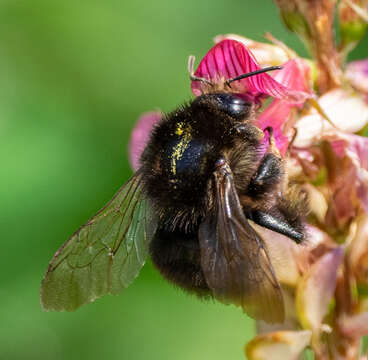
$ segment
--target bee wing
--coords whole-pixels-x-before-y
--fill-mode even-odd
[[[96,299],[108,293],[116,294],[129,285],[138,274],[145,261],[148,254],[148,245],[154,234],[156,223],[149,205],[142,191],[141,175],[137,172],[126,184],[122,186],[110,202],[77,231],[55,254],[49,265],[41,285],[41,304],[45,310],[72,311],[84,304],[92,302]]]
[[[284,310],[282,293],[264,244],[262,240],[248,222],[243,212],[234,184],[231,169],[227,165],[216,171],[215,176],[216,195],[214,212],[206,217],[199,230],[199,239],[201,255],[201,265],[208,285],[212,290],[216,298],[225,303],[233,303],[242,307],[246,313],[252,317],[270,322],[284,322]]]

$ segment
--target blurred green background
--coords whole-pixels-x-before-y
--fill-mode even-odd
[[[186,66],[188,54],[195,54],[199,60],[212,44],[212,39],[216,34],[234,32],[260,40],[268,30],[304,55],[304,51],[297,38],[283,30],[276,8],[270,0],[137,1],[100,0],[80,1],[62,0],[3,0],[0,5],[0,196],[2,211],[0,217],[1,246],[0,265],[0,358],[5,359],[184,359],[243,359],[243,345],[254,336],[254,323],[235,307],[203,302],[185,294],[163,281],[148,262],[134,284],[118,297],[108,296],[73,313],[44,313],[39,306],[39,285],[50,258],[57,249],[74,231],[111,198],[114,193],[131,175],[127,157],[127,144],[130,132],[139,114],[150,109],[170,110],[191,97]],[[351,56],[355,58],[367,56],[367,38]]]

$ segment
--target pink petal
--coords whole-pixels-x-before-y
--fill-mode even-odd
[[[286,168],[289,178],[296,179],[300,178],[304,179],[306,177],[313,181],[318,179],[321,174],[321,169],[325,166],[323,157],[321,151],[318,147],[304,148],[297,148],[293,146],[290,150],[290,157],[287,157]],[[322,177],[321,180],[321,184],[322,186],[325,182]]]
[[[317,113],[313,109],[311,112],[299,118],[295,126],[297,133],[296,137],[293,143],[294,147],[303,148],[307,148],[313,145],[318,143],[322,134],[323,134],[326,129],[332,126],[326,121]]]
[[[309,211],[317,218],[319,222],[323,223],[328,209],[328,203],[326,197],[326,195],[322,192],[315,186],[309,183],[305,183],[307,184],[304,184],[303,189],[308,193],[308,197]]]
[[[335,184],[330,184],[329,188],[333,194],[331,197],[331,204],[328,212],[326,215],[326,224],[332,228],[340,228],[341,229],[347,226],[348,222],[354,218],[357,214],[358,207],[355,200],[355,196],[356,192],[354,181],[349,184],[349,179],[354,179],[355,176],[354,171],[351,167],[346,170],[342,171],[338,176],[339,178]]]
[[[252,226],[260,235],[265,242],[269,256],[271,260],[278,280],[283,284],[285,284],[291,287],[295,287],[300,277],[298,265],[296,262],[296,254],[301,253],[299,252],[307,253],[306,249],[298,245],[293,241],[286,237],[258,225],[252,222]]]
[[[263,130],[269,126],[273,128],[276,145],[282,156],[285,154],[288,147],[289,142],[289,138],[283,134],[283,127],[284,123],[288,120],[292,107],[288,102],[281,100],[275,99],[258,117],[255,122],[256,125]],[[269,140],[268,134],[262,139],[263,144],[267,144]]]
[[[297,286],[302,274],[310,268],[310,263],[316,255],[322,256],[325,252],[329,251],[336,246],[331,238],[324,232],[317,228],[309,224],[306,226],[307,240],[305,244],[299,245],[285,236],[274,232],[251,222],[252,227],[260,234],[266,245],[267,249],[269,255],[278,280],[281,284],[286,285],[291,288]]]
[[[271,359],[294,360],[299,358],[306,346],[310,345],[311,335],[312,335],[311,331],[306,330],[302,331],[279,331],[258,335],[252,341],[248,343],[245,349],[245,353],[248,360],[267,360]]]
[[[363,336],[368,335],[368,312],[366,312],[351,317],[347,317],[347,316],[343,318],[339,321],[339,327],[343,334],[349,338],[360,338]]]
[[[318,332],[321,328],[323,320],[327,313],[335,290],[338,271],[343,258],[344,252],[343,247],[338,247],[324,255],[315,263],[311,267],[309,271],[305,274],[298,286],[296,296],[296,302],[299,318],[303,327]]]
[[[326,184],[328,190],[329,206],[325,219],[325,225],[332,230],[342,229],[348,225],[350,221],[354,219],[360,210],[360,201],[358,197],[358,189],[362,184],[360,180],[360,174],[367,172],[359,167],[357,160],[355,165],[352,157],[348,155],[348,151],[350,136],[355,136],[336,131],[330,135],[325,135],[320,139],[329,143],[335,153],[336,157],[332,152],[324,158],[330,168],[329,175]]]
[[[368,217],[366,214],[362,214],[353,224],[350,229],[349,237],[352,238],[351,243],[349,247],[349,261],[352,267],[352,271],[355,277],[356,281],[359,285],[368,285],[368,235],[367,237],[368,229]],[[368,327],[368,321],[367,324]]]
[[[368,122],[368,106],[364,99],[358,93],[337,88],[326,93],[320,98],[318,102],[329,118],[336,126],[340,130],[353,133],[361,130]],[[328,124],[326,129],[332,127]]]
[[[278,65],[285,62],[289,60],[289,53],[282,47],[273,44],[258,42],[248,38],[234,34],[228,34],[224,35],[219,35],[214,38],[215,45],[216,44],[226,39],[232,39],[240,42],[244,44],[252,53],[260,65],[261,64],[267,66]]]
[[[308,242],[307,246],[313,248],[315,248],[320,245],[332,246],[334,243],[327,233],[316,227],[312,225],[308,224],[307,225]]]
[[[275,71],[274,75],[274,79],[279,82],[286,87],[294,90],[301,91],[307,93],[311,93],[311,84],[309,84],[310,76],[311,69],[307,62],[299,58],[295,58],[297,59],[292,59],[282,65],[283,67],[283,71]]]
[[[355,92],[349,91],[343,89],[337,88],[326,93],[319,98],[318,102],[320,106],[334,125],[334,127],[318,113],[314,108],[308,113],[300,118],[296,125],[297,130],[298,130],[294,145],[298,147],[306,147],[318,142],[323,134],[329,134],[341,131],[352,133],[359,131],[368,123],[368,105],[362,97]]]
[[[347,156],[351,163],[350,176],[348,177],[344,174],[341,181],[345,181],[347,187],[353,186],[356,190],[357,195],[360,200],[362,205],[368,214],[368,138],[351,134],[337,133],[326,138],[328,139],[336,155],[340,157]]]
[[[140,166],[140,158],[143,151],[150,137],[151,131],[156,123],[160,121],[162,117],[162,113],[158,111],[154,111],[148,112],[142,114],[138,120],[131,134],[129,145],[129,157],[131,166],[134,171],[138,170]]]
[[[309,72],[309,68],[303,61],[299,60],[293,59],[283,65],[283,71],[274,71],[275,79],[288,88],[294,90],[301,91],[305,93],[306,98],[312,96],[307,83],[307,79]],[[257,125],[262,128],[268,126],[272,126],[275,130],[281,128],[287,120],[291,110],[295,104],[291,104],[287,101],[275,99],[260,115],[257,120]]]
[[[246,46],[238,41],[230,39],[225,39],[210,49],[200,63],[195,73],[196,76],[204,78],[219,86],[224,86],[224,81],[252,71],[258,70],[260,68],[253,55]],[[265,96],[271,96],[295,103],[302,103],[305,99],[305,94],[286,87],[276,81],[268,73],[263,73],[244,79],[235,82],[231,84],[233,91],[241,93],[256,101]],[[203,83],[198,81],[192,81],[192,91],[197,96],[204,92]]]
[[[357,89],[365,93],[368,93],[368,59],[363,59],[365,60],[360,60],[352,62],[349,63],[346,68],[345,74],[346,78],[350,80],[351,84]]]
[[[284,132],[283,128],[290,118],[292,114],[292,110],[296,105],[284,100],[276,99],[257,117],[256,125],[264,130],[267,126],[271,126],[274,130],[274,135],[277,147],[282,155],[284,155],[287,149],[289,143],[289,139]],[[294,90],[303,92],[307,98],[312,96],[310,92],[307,80],[310,70],[306,63],[300,59],[292,59],[283,65],[283,71],[275,71],[274,79],[277,80],[286,87]]]

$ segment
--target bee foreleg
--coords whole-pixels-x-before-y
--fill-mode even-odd
[[[273,134],[274,132],[273,128],[269,126],[265,128],[264,131],[267,131],[269,135],[269,146],[267,151],[268,153],[272,153],[279,157],[280,157],[280,154],[278,149],[276,145],[275,139]]]
[[[235,125],[234,128],[237,134],[241,136],[246,138],[248,141],[252,142],[257,143],[264,137],[264,133],[262,130],[255,126],[251,124],[244,123],[240,123]]]

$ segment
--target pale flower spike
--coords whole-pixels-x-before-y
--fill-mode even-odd
[[[360,353],[362,337],[368,333],[368,140],[365,136],[368,123],[368,58],[343,65],[349,52],[363,36],[367,27],[363,20],[368,8],[367,0],[341,1],[321,0],[312,2],[308,0],[276,0],[283,20],[289,28],[301,37],[311,54],[311,59],[301,58],[291,49],[271,35],[266,36],[273,44],[257,42],[234,34],[216,36],[214,45],[207,53],[194,72],[194,57],[188,62],[192,80],[191,87],[195,96],[215,90],[234,92],[257,104],[255,123],[262,130],[272,126],[277,148],[283,157],[287,181],[296,184],[309,196],[309,215],[306,227],[307,241],[300,246],[283,236],[255,225],[256,230],[264,239],[278,279],[284,289],[287,317],[284,324],[270,326],[263,322],[258,323],[259,334],[246,347],[246,355],[250,360],[267,359],[298,359],[307,347],[317,360],[338,359],[367,359],[367,354]],[[141,152],[155,123],[161,119],[161,113],[152,113],[141,117],[132,135],[130,146],[132,167],[137,169]],[[224,89],[224,81],[272,65],[283,65],[283,70],[261,74],[234,82],[230,89]],[[340,22],[340,43],[335,41],[333,25],[336,12]],[[210,91],[205,81],[195,81],[198,77],[214,85]],[[358,35],[352,24],[361,26]],[[268,97],[273,98],[269,105],[263,101]],[[266,145],[269,132],[265,131],[264,141]]]

